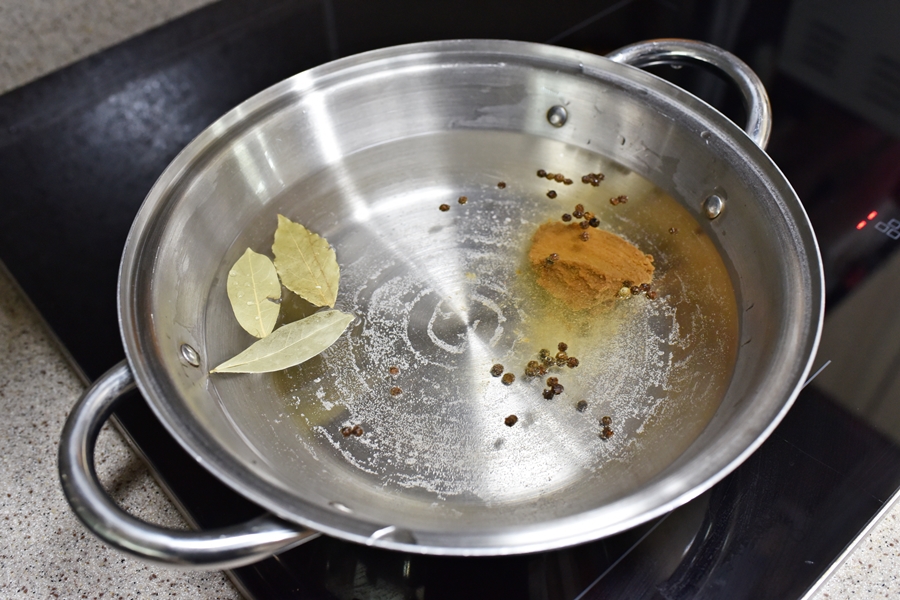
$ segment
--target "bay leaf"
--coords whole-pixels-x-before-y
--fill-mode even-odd
[[[321,353],[336,341],[354,318],[354,315],[335,310],[329,310],[314,314],[304,319],[283,325],[266,337],[259,340],[238,355],[214,368],[210,373],[261,373],[282,370],[299,364]]]
[[[281,285],[273,262],[266,256],[255,252],[248,248],[238,261],[230,269],[227,281],[227,294],[238,323],[249,333],[258,338],[264,338],[273,331],[280,311]]]
[[[278,215],[278,223],[272,248],[275,258],[275,266],[283,284],[289,289],[314,305],[333,307],[337,297],[340,275],[335,253],[326,240],[297,223],[291,221],[282,215]]]

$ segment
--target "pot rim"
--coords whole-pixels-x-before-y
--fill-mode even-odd
[[[501,40],[452,40],[411,44],[366,52],[321,65],[280,82],[236,106],[198,135],[168,166],[149,192],[129,231],[120,265],[118,289],[119,323],[127,358],[138,386],[159,420],[194,459],[239,493],[278,516],[335,537],[379,547],[428,554],[473,556],[512,554],[548,550],[590,541],[622,531],[668,512],[703,493],[727,475],[760,446],[789,410],[810,372],[821,333],[824,310],[824,278],[820,254],[809,220],[791,187],[775,164],[741,129],[709,105],[685,91],[642,70],[579,51],[532,43]],[[705,128],[713,127],[716,134],[747,159],[746,169],[766,180],[775,195],[785,201],[782,209],[796,231],[809,268],[810,284],[808,291],[809,321],[799,337],[796,369],[801,373],[776,415],[738,452],[730,454],[726,463],[708,471],[699,483],[675,484],[672,474],[656,477],[642,487],[642,502],[630,496],[584,514],[548,521],[514,531],[487,531],[470,539],[459,536],[400,531],[383,524],[368,523],[340,510],[330,510],[292,497],[291,504],[302,504],[302,514],[285,508],[285,491],[219,452],[197,423],[185,423],[171,408],[152,364],[157,347],[141,334],[141,322],[153,316],[139,313],[139,297],[148,290],[139,289],[135,281],[147,257],[155,254],[151,239],[167,211],[166,200],[197,161],[223,138],[239,134],[245,121],[277,109],[282,103],[350,76],[419,61],[438,54],[463,60],[479,57],[497,64],[517,59],[543,68],[582,73],[639,93],[646,93],[686,114]],[[621,517],[609,522],[610,515]]]

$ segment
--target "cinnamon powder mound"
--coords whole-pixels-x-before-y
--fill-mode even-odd
[[[653,258],[619,236],[600,229],[591,228],[586,242],[582,237],[583,230],[579,223],[550,222],[540,226],[534,235],[529,253],[529,260],[537,276],[537,282],[552,295],[577,310],[613,301],[625,281],[635,285],[650,283],[654,271]]]

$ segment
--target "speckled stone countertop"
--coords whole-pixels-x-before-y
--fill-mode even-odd
[[[104,546],[85,529],[70,510],[60,488],[57,469],[58,440],[67,413],[84,389],[84,384],[70,366],[35,311],[11,281],[5,270],[0,269],[0,403],[5,411],[0,423],[0,504],[0,598],[68,598],[125,597],[241,598],[223,573],[175,571],[146,564]],[[97,473],[114,499],[129,512],[151,522],[173,528],[186,528],[182,518],[117,432],[107,425],[99,438],[96,454]]]
[[[40,319],[5,271],[0,267],[0,403],[5,413],[0,425],[0,598],[186,597],[191,598],[240,598],[239,594],[223,574],[177,571],[148,565],[110,549],[92,537],[75,518],[62,495],[57,474],[57,444],[66,414],[85,387]],[[0,94],[207,3],[213,0],[0,0]],[[900,598],[900,505],[896,505],[857,547],[829,581],[813,596],[816,600]],[[122,438],[107,425],[99,439],[96,455],[97,472],[114,499],[129,512],[143,519],[172,528],[185,528],[184,521]]]
[[[46,74],[209,3],[214,0],[0,0],[0,94]]]

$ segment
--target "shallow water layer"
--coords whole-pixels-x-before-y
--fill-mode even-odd
[[[248,247],[268,254],[279,213],[328,238],[342,267],[337,307],[358,317],[341,339],[319,357],[282,372],[259,376],[281,407],[275,438],[289,439],[335,469],[398,493],[484,505],[527,500],[595,480],[603,480],[602,496],[615,498],[656,474],[683,452],[710,419],[726,389],[735,357],[738,326],[734,295],[724,263],[701,227],[679,203],[644,178],[592,153],[556,142],[518,134],[465,131],[422,136],[356,153],[281,194],[233,244],[234,260]],[[656,300],[639,295],[591,310],[572,311],[538,287],[526,258],[530,239],[538,225],[572,210],[577,202],[596,214],[604,229],[620,235],[654,258]],[[542,396],[546,377],[526,377],[525,366],[544,348],[555,354],[560,341],[579,362],[578,368],[552,367],[546,375],[557,377],[565,390],[549,401]],[[315,309],[286,291],[280,322],[289,322]],[[220,400],[239,426],[247,402],[219,389]],[[229,319],[225,293],[212,290],[208,319]],[[277,463],[270,439],[248,439],[261,456]],[[567,185],[535,176],[538,169],[564,174],[575,182]],[[496,363],[517,378],[508,386],[489,372]],[[604,172],[605,180],[597,187],[581,183],[582,174]],[[365,430],[361,437],[341,435],[341,428],[358,424]],[[612,438],[600,436],[603,416],[611,418]],[[610,197],[628,195],[627,203],[611,205]],[[510,428],[504,420],[512,414],[519,420]],[[584,412],[575,409],[581,399],[588,403]]]

